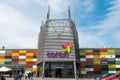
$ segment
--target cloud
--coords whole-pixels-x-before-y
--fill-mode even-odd
[[[36,26],[40,26],[37,24],[32,22],[20,12],[12,7],[6,4],[0,4],[0,26],[1,32],[0,37],[2,37],[2,39],[0,39],[1,42],[0,43],[2,47],[3,45],[7,47],[8,48],[36,48],[37,46],[38,45],[34,43],[37,43],[37,38],[39,29],[40,28]],[[34,29],[37,28],[38,28],[38,29]],[[31,37],[32,35],[32,39]]]
[[[110,46],[118,47],[118,46],[117,42],[118,44],[120,39],[119,33],[120,35],[120,21],[119,23],[120,19],[120,15],[119,17],[120,13],[120,7],[119,3],[120,5],[120,0],[115,0],[107,4],[111,4],[111,5],[108,9],[107,7],[108,13],[104,16],[106,17],[102,20],[98,22],[97,21],[97,25],[89,25],[89,27],[83,27],[85,28],[80,27],[83,28],[78,30],[82,32],[80,33],[79,34],[79,38],[80,36],[79,41],[80,39],[80,44],[81,44],[83,45],[80,45],[84,47],[85,45],[83,44],[87,44],[87,46],[92,45],[92,46],[96,46],[96,45],[100,47],[105,45],[106,46],[107,44],[108,48]],[[82,37],[83,39],[83,40],[81,39]]]

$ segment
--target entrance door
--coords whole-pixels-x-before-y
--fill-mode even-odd
[[[62,76],[62,69],[61,68],[57,68],[56,71],[56,76],[57,78],[61,78]]]

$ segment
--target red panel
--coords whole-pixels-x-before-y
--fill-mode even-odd
[[[0,59],[4,59],[6,57],[4,56],[0,56]]]
[[[12,62],[13,65],[17,65],[19,63],[17,62]]]
[[[94,74],[94,71],[88,71],[87,74]]]
[[[85,65],[86,63],[86,61],[80,61],[81,66],[82,65]]]
[[[93,58],[86,58],[86,62],[89,61],[93,61]]]
[[[93,64],[93,61],[87,61],[86,64]]]
[[[19,53],[19,50],[12,50],[12,53]]]
[[[101,58],[101,61],[108,61],[108,58]]]
[[[94,71],[101,71],[101,66],[99,65],[95,65],[94,67]]]
[[[86,66],[85,65],[81,65],[81,68],[86,68]]]
[[[114,54],[119,55],[120,55],[120,52],[117,52]]]
[[[26,62],[26,64],[33,64],[31,65],[36,64],[37,64],[37,62]]]
[[[13,54],[9,53],[6,53],[5,56],[11,56]]]
[[[107,52],[107,49],[101,49],[100,52]]]
[[[32,66],[31,65],[27,65],[26,68],[32,68]]]

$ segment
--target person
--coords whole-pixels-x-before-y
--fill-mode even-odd
[[[30,72],[30,80],[32,80],[33,76],[33,74],[34,73]]]
[[[20,80],[22,79],[22,72],[20,72],[18,77],[19,77]]]
[[[1,74],[0,76],[0,80],[3,80],[1,78]]]
[[[3,74],[1,77],[1,80],[5,80],[5,78]]]
[[[28,78],[30,79],[30,71],[28,74]]]

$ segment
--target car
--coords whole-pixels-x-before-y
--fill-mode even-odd
[[[95,80],[113,80],[117,79],[120,80],[118,79],[120,75],[119,74],[111,73],[107,73],[109,74],[104,74],[101,76],[96,78]]]

